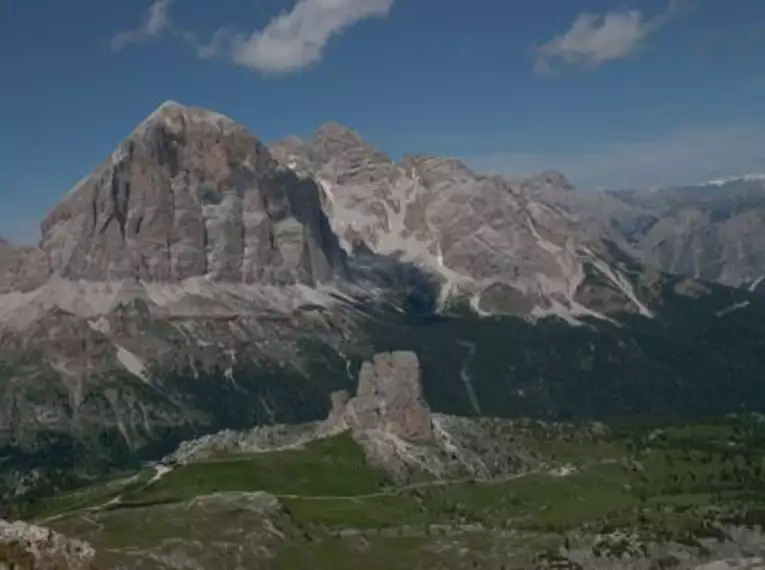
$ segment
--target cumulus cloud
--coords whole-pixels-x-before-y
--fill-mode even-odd
[[[485,156],[466,157],[467,161],[477,169],[515,176],[531,174],[550,169],[564,172],[578,186],[594,188],[643,188],[702,182],[710,179],[753,172],[765,172],[765,124],[742,124],[738,125],[697,127],[675,132],[654,140],[622,141],[561,153],[527,152],[500,152]]]
[[[668,8],[653,18],[646,18],[640,10],[610,11],[602,15],[590,13],[582,13],[575,20],[569,30],[540,45],[531,47],[531,52],[534,59],[534,71],[538,74],[550,74],[567,67],[590,69],[598,67],[609,61],[626,58],[632,55],[646,39],[666,24],[681,8],[681,0],[670,0]]]
[[[170,13],[174,0],[154,0],[148,10],[140,27],[134,29],[123,31],[114,36],[111,41],[111,49],[117,53],[131,44],[149,41],[169,31],[172,31],[172,26],[170,18]]]
[[[298,0],[292,10],[282,12],[265,27],[250,34],[237,33],[224,29],[216,33],[209,45],[201,47],[199,52],[202,57],[222,56],[230,59],[235,63],[253,70],[268,73],[286,73],[298,71],[320,61],[330,39],[362,20],[386,17],[392,8],[394,0]]]

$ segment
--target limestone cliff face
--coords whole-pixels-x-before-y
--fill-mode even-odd
[[[258,453],[282,449],[292,449],[310,442],[349,431],[364,451],[368,461],[400,482],[410,481],[413,476],[425,472],[437,477],[470,477],[488,479],[525,469],[534,462],[512,434],[517,433],[515,429],[501,430],[503,425],[512,429],[512,422],[489,419],[475,419],[432,413],[422,394],[422,372],[417,354],[410,351],[379,352],[361,366],[355,396],[344,390],[332,392],[330,412],[325,420],[299,425],[260,426],[244,431],[226,430],[182,443],[176,451],[164,458],[163,463],[169,467],[220,454]]]
[[[262,378],[274,369],[293,379],[293,391],[312,390],[303,353],[338,344],[349,327],[339,327],[328,291],[346,278],[346,256],[329,226],[316,184],[281,166],[255,136],[223,115],[170,103],[163,105],[142,122],[96,170],[72,189],[43,221],[40,247],[17,248],[0,241],[0,448],[36,455],[31,463],[6,464],[0,476],[0,497],[28,491],[24,476],[35,467],[46,468],[60,441],[66,441],[60,456],[70,463],[102,459],[93,447],[110,454],[123,445],[132,451],[180,436],[186,426],[249,425],[294,412],[304,419],[320,416],[322,410],[284,405],[291,391],[275,381],[270,388]],[[118,441],[117,445],[93,446],[93,435],[108,433]],[[243,404],[236,412],[224,408],[233,401]],[[46,451],[38,453],[35,442],[45,440]],[[224,397],[225,386],[234,387],[235,395]],[[322,395],[340,387],[333,383]]]
[[[432,439],[431,415],[422,395],[419,361],[415,353],[404,351],[376,354],[372,361],[365,362],[361,367],[357,395],[348,401],[344,415],[347,424],[355,430],[363,430],[374,429],[383,431],[410,442],[428,441]]]
[[[206,276],[215,281],[239,283],[312,283],[329,280],[344,269],[344,259],[321,209],[318,191],[312,182],[298,179],[289,169],[281,168],[257,138],[225,116],[168,102],[146,119],[97,170],[74,188],[42,223],[42,248],[50,261],[50,270],[64,278],[103,281],[130,279],[146,282],[177,282],[191,277]]]
[[[526,316],[591,314],[579,301],[576,293],[585,283],[588,264],[613,265],[613,257],[601,237],[563,210],[535,198],[527,188],[500,178],[474,172],[459,160],[432,156],[407,156],[398,163],[366,141],[355,131],[333,123],[322,126],[311,141],[292,137],[270,146],[272,154],[302,177],[316,179],[322,186],[325,210],[346,251],[370,250],[411,260],[441,278],[443,302],[454,296],[467,297],[477,312],[514,314]],[[604,275],[622,297],[620,306],[646,315],[650,314],[630,285],[615,272]],[[571,189],[563,176],[547,172],[546,183]]]

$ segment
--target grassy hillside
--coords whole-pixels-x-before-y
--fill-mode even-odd
[[[382,472],[364,465],[362,452],[347,434],[296,449],[248,456],[221,456],[179,467],[150,484],[146,475],[122,485],[100,486],[78,492],[76,500],[57,499],[37,504],[38,516],[56,529],[91,541],[111,563],[126,564],[125,568],[167,568],[156,555],[172,547],[175,552],[190,552],[207,544],[216,552],[218,568],[235,568],[242,555],[254,568],[397,568],[396,561],[412,568],[498,568],[553,555],[561,545],[587,545],[591,556],[606,556],[616,545],[593,543],[593,536],[621,529],[635,537],[625,548],[672,540],[698,550],[701,539],[721,533],[722,524],[761,524],[765,510],[765,424],[755,416],[741,416],[701,424],[673,425],[662,428],[625,426],[589,441],[568,437],[566,431],[525,432],[525,444],[541,459],[538,468],[492,482],[428,481],[401,488],[393,487]],[[261,490],[276,502],[256,513],[247,505]],[[247,534],[263,547],[243,555],[240,547]],[[120,494],[121,503],[108,500]]]

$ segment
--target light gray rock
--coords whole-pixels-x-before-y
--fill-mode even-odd
[[[86,542],[68,538],[50,529],[26,523],[21,521],[11,522],[0,520],[0,543],[3,547],[3,554],[0,558],[0,568],[36,568],[41,570],[65,568],[69,570],[91,570],[95,568],[94,564],[96,553],[93,547]],[[8,556],[8,560],[3,560],[4,556]],[[3,566],[4,562],[8,562],[8,566]]]
[[[365,362],[361,367],[357,394],[347,402],[344,419],[351,428],[358,431],[369,430],[380,430],[409,442],[430,441],[433,436],[430,411],[422,395],[419,361],[413,352],[398,352],[377,354],[371,362]]]
[[[337,391],[330,395],[330,412],[325,420],[294,426],[283,425],[267,426],[258,426],[246,431],[226,430],[183,443],[176,451],[164,459],[164,463],[185,463],[219,453],[258,453],[297,447],[314,440],[333,436],[349,429],[356,433],[373,431],[413,444],[434,442],[431,413],[422,395],[421,374],[418,358],[413,352],[400,351],[391,353],[381,353],[361,366],[356,396],[352,397],[345,391]]]
[[[587,190],[561,191],[561,184],[540,184],[536,178],[522,182],[539,200],[562,207],[584,221],[596,232],[616,243],[645,262],[666,272],[736,287],[751,287],[765,275],[765,179],[751,176],[699,185],[634,191],[601,191]]]

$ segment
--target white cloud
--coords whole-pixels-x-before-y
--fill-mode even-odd
[[[330,39],[362,20],[388,16],[395,0],[298,0],[292,10],[283,12],[275,18],[263,29],[247,35],[234,33],[224,29],[217,32],[209,45],[200,48],[199,52],[202,57],[224,56],[241,66],[267,73],[285,73],[298,71],[321,60],[326,46]]]
[[[531,52],[534,58],[534,71],[539,74],[552,73],[566,67],[575,67],[587,69],[596,68],[608,61],[627,58],[634,53],[645,39],[665,25],[677,12],[681,5],[681,0],[670,0],[668,9],[651,19],[646,18],[640,10],[618,11],[610,11],[603,15],[588,13],[580,14],[567,32],[558,35],[546,43],[532,47]]]
[[[140,27],[135,29],[123,31],[114,36],[111,41],[111,49],[116,52],[120,51],[129,45],[135,43],[141,43],[156,38],[164,33],[172,30],[172,26],[170,18],[170,10],[175,0],[154,0],[148,10]]]
[[[651,140],[616,142],[562,153],[526,152],[499,152],[488,156],[467,157],[466,161],[479,170],[512,175],[526,175],[550,169],[559,170],[579,186],[594,188],[642,188],[701,182],[722,176],[765,171],[765,124],[736,125],[699,127],[668,134],[664,137]]]

